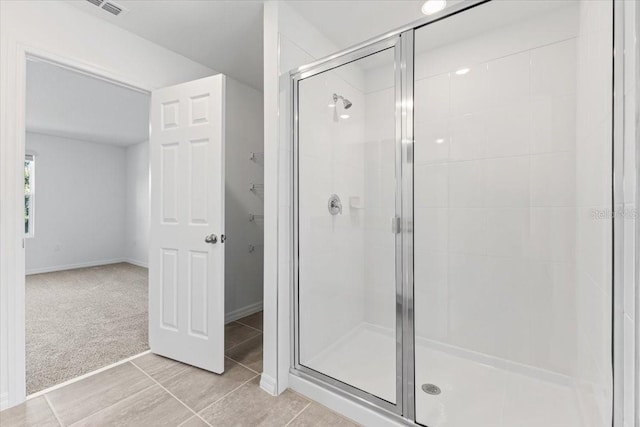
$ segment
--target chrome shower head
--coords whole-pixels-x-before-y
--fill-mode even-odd
[[[338,99],[342,100],[343,105],[344,109],[348,109],[353,105],[352,102],[345,98],[341,95],[334,93],[333,95],[333,99],[334,103],[337,103]]]

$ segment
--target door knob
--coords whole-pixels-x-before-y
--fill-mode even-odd
[[[211,234],[205,237],[205,243],[213,244],[217,243],[217,237],[215,234]]]

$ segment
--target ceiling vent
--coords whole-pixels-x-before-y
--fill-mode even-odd
[[[120,14],[124,11],[124,8],[114,3],[106,0],[102,6],[102,9],[116,16]]]
[[[85,0],[94,5],[99,7],[105,11],[110,13],[115,16],[117,16],[127,11],[124,7],[112,1],[108,0]]]

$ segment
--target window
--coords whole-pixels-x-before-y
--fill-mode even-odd
[[[25,237],[33,237],[34,233],[34,176],[35,160],[33,155],[25,155],[24,184],[25,203],[24,208],[25,230]]]

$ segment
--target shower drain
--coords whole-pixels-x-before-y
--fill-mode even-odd
[[[421,387],[424,392],[431,395],[438,395],[441,393],[441,389],[437,386],[433,384],[423,384]]]

